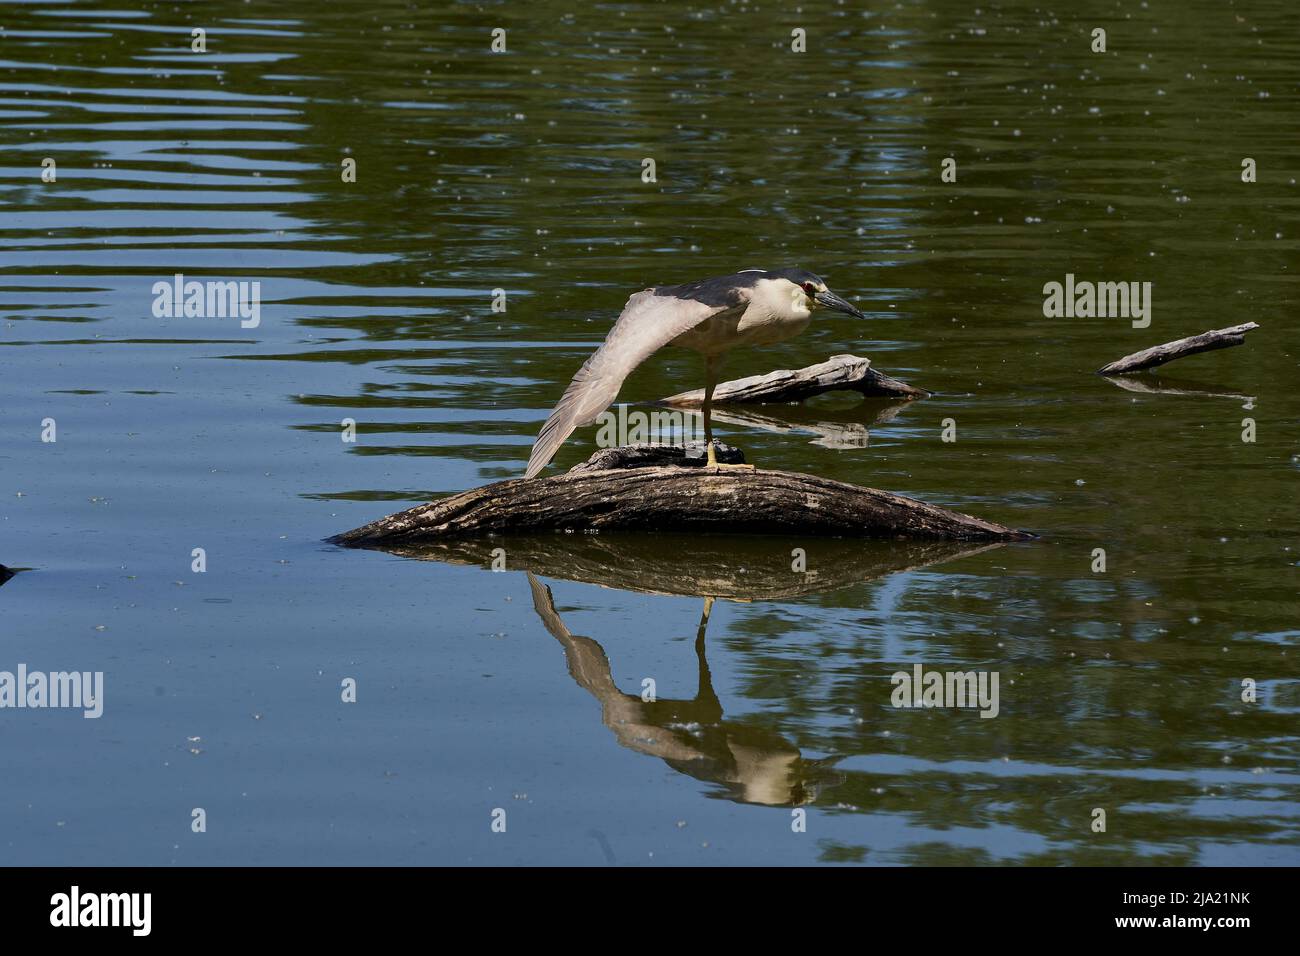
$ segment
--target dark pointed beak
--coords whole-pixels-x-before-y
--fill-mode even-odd
[[[823,306],[859,318],[865,318],[864,314],[853,305],[837,295],[828,290],[815,293],[814,297],[817,302]]]

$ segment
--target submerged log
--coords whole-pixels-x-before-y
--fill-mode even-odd
[[[635,448],[606,450],[564,474],[548,478],[505,480],[403,511],[329,539],[334,544],[353,547],[377,547],[483,534],[523,534],[550,531],[656,531],[959,540],[1018,540],[1033,537],[1022,531],[890,493],[800,473],[742,469],[708,469],[681,448],[659,448],[657,454],[675,453],[683,464],[645,464],[656,459],[653,452]]]
[[[836,355],[824,362],[795,370],[778,370],[765,374],[724,382],[715,387],[713,404],[742,404],[795,402],[830,391],[851,390],[867,396],[917,398],[928,397],[930,393],[889,377],[871,368],[870,359],[849,355]],[[700,407],[703,402],[703,388],[663,398],[659,404],[675,407]]]
[[[1245,333],[1259,328],[1257,323],[1250,322],[1239,325],[1205,332],[1197,335],[1166,343],[1131,354],[1108,364],[1098,371],[1103,375],[1119,375],[1159,366],[1186,356],[1241,345],[1245,340]]]

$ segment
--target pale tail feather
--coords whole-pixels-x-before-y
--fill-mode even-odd
[[[566,389],[560,401],[544,424],[532,449],[524,478],[533,478],[548,464],[560,447],[576,428],[590,423],[612,404],[628,372],[608,368],[609,363],[602,361],[602,353],[606,350],[603,346],[587,360]]]

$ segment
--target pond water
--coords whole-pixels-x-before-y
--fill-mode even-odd
[[[0,587],[0,670],[104,672],[100,719],[73,709],[0,709],[0,859],[9,864],[1300,864],[1298,298],[1300,13],[1293,3],[1114,3],[1096,17],[1020,3],[777,4],[337,3],[72,4],[54,1],[7,4],[0,44],[0,560],[19,572]],[[730,358],[730,378],[851,354],[934,395],[904,405],[830,394],[801,405],[718,411],[718,434],[760,465],[867,484],[1035,532],[1037,540],[989,548],[768,537],[563,535],[505,543],[505,571],[492,571],[489,541],[401,554],[333,548],[324,538],[427,499],[521,474],[540,423],[633,291],[751,267],[815,270],[867,319],[820,312],[802,337]],[[999,676],[997,717],[973,709],[893,707],[893,674],[916,666]],[[258,320],[156,315],[153,287],[176,276],[261,283]],[[1044,315],[1045,283],[1151,282],[1149,320]],[[1105,362],[1166,340],[1252,320],[1248,342],[1120,382],[1093,374]],[[629,377],[620,398],[637,406],[703,384],[697,356],[666,350]],[[594,452],[595,428],[581,428],[557,456],[553,474]]]

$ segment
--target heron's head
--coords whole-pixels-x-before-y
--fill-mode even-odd
[[[804,309],[811,311],[819,307],[825,307],[858,318],[864,318],[863,314],[853,305],[831,291],[821,277],[802,269],[790,269],[779,272],[781,278],[790,284],[790,293],[796,309]]]

